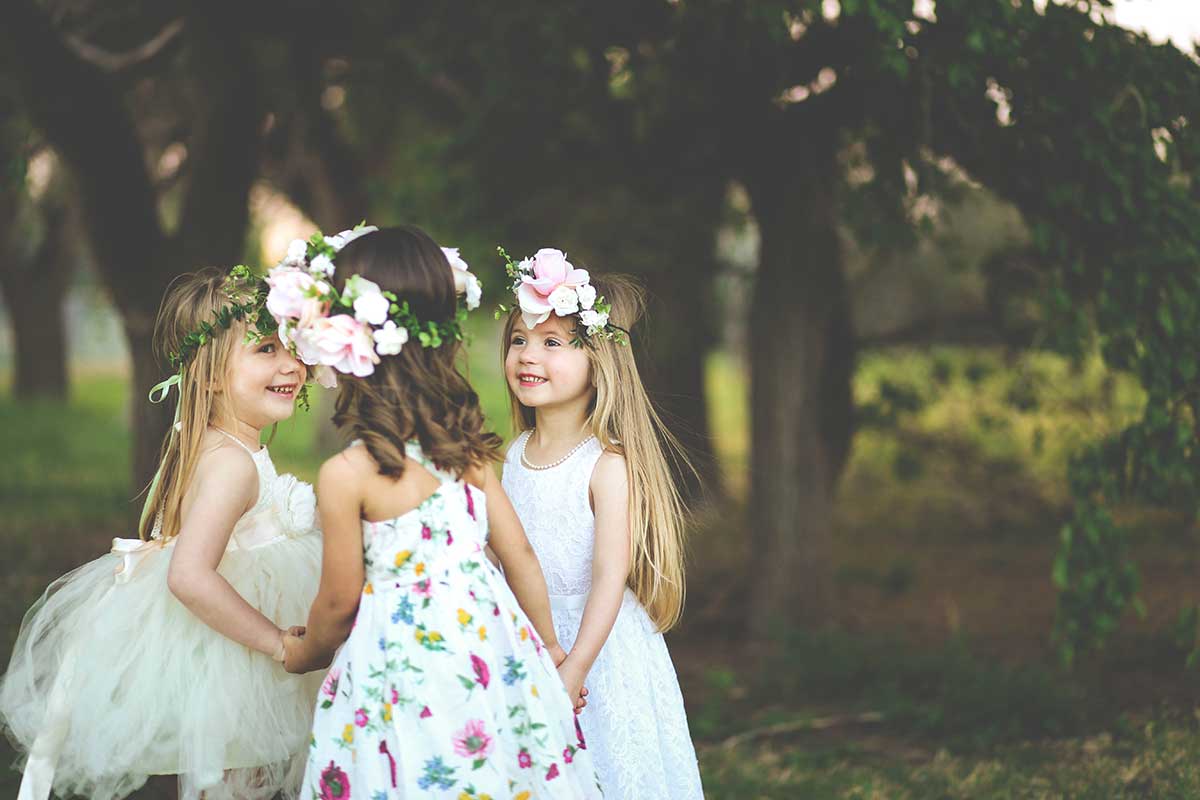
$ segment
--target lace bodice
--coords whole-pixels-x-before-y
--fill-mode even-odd
[[[551,595],[582,595],[590,591],[594,540],[594,517],[589,500],[589,484],[594,467],[602,452],[602,447],[596,439],[589,440],[560,465],[544,470],[532,470],[521,464],[521,455],[532,431],[526,431],[511,445],[505,462],[502,483],[521,520],[528,538],[538,557]]]

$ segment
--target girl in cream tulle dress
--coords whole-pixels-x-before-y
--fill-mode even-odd
[[[207,270],[184,278],[164,300],[159,332],[181,373],[164,386],[179,385],[180,420],[170,437],[143,516],[141,539],[114,539],[112,551],[55,580],[26,616],[0,689],[0,721],[26,759],[19,800],[42,800],[52,793],[109,800],[128,796],[154,775],[177,775],[181,797],[211,800],[294,796],[301,778],[319,676],[291,676],[282,668],[284,626],[302,621],[317,590],[322,544],[314,523],[315,501],[311,487],[275,470],[266,448],[258,445],[259,430],[291,415],[306,370],[281,347],[276,336],[252,325],[263,296],[248,275]]]

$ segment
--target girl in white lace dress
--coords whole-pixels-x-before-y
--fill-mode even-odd
[[[701,782],[676,674],[662,635],[680,616],[683,596],[683,512],[662,448],[678,447],[650,405],[626,337],[643,308],[641,294],[632,283],[616,276],[591,279],[585,270],[574,269],[559,250],[544,249],[519,264],[508,263],[519,305],[507,318],[503,341],[505,373],[516,426],[523,431],[508,451],[502,480],[546,574],[557,637],[569,654],[559,669],[573,696],[586,681],[588,704],[579,717],[606,798],[673,800],[702,798]]]
[[[246,800],[295,795],[301,779],[318,676],[297,677],[283,670],[283,626],[301,622],[317,590],[321,555],[312,488],[287,475],[278,475],[259,438],[262,430],[290,416],[307,373],[273,334],[252,324],[266,296],[246,274],[241,278],[210,269],[180,279],[164,301],[159,320],[159,341],[180,372],[162,387],[179,386],[179,423],[168,433],[159,472],[149,494],[138,539],[114,539],[112,551],[55,580],[25,618],[0,688],[0,718],[10,739],[27,755],[19,800],[45,800],[52,790],[61,797],[124,798],[154,775],[177,776],[181,796],[190,800]]]

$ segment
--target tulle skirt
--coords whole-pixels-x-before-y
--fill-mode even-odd
[[[57,794],[107,800],[128,796],[154,774],[178,775],[182,798],[196,798],[203,790],[206,800],[253,800],[297,793],[309,742],[312,708],[323,675],[292,676],[270,658],[222,636],[195,617],[169,591],[166,583],[171,547],[153,549],[132,567],[122,555],[109,554],[82,566],[55,581],[25,617],[7,672],[0,681],[0,717],[6,732],[25,760],[26,783],[51,783]],[[321,539],[313,532],[225,553],[218,570],[245,599],[281,627],[304,624],[320,575]]]

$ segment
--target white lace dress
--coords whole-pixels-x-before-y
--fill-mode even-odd
[[[606,798],[671,800],[703,798],[698,767],[676,674],[663,638],[629,588],[611,632],[587,678],[588,704],[579,717]],[[541,564],[548,586],[559,644],[569,651],[578,633],[591,584],[595,521],[589,500],[589,480],[602,451],[596,439],[587,442],[560,465],[544,470],[530,470],[520,462],[529,434],[527,430],[510,448],[504,468],[503,486],[512,501]]]

